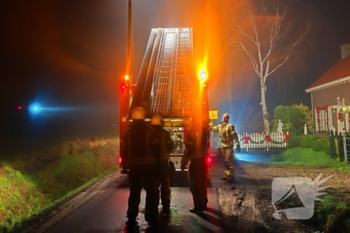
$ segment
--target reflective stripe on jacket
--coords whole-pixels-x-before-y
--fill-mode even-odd
[[[229,123],[221,122],[219,125],[211,127],[211,130],[215,132],[219,132],[219,134],[221,142],[221,146],[224,147],[233,147],[234,145],[234,140],[236,143],[236,145],[239,145],[239,141],[237,133],[236,133],[234,125]]]

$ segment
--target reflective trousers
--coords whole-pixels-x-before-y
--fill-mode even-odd
[[[207,195],[207,176],[208,170],[207,165],[205,161],[205,159],[198,159],[194,160],[191,160],[189,167],[190,189],[193,196],[194,206],[197,209],[202,209],[200,210],[206,209],[207,203],[208,202]]]
[[[141,193],[142,188],[144,188],[146,192],[145,221],[156,221],[158,216],[158,208],[159,198],[157,180],[155,166],[148,166],[142,165],[144,166],[135,166],[130,168],[129,174],[130,192],[128,202],[127,219],[135,220],[138,214],[139,210],[140,199]]]
[[[234,160],[233,147],[222,147],[222,151],[224,159],[225,164],[225,168],[224,177],[225,177],[229,180],[233,180],[234,178]]]

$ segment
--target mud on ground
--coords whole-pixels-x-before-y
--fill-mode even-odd
[[[236,179],[236,183],[225,183],[217,188],[219,196],[219,203],[228,229],[233,232],[262,232],[276,233],[285,232],[323,232],[318,228],[317,219],[315,216],[311,220],[290,220],[283,216],[280,220],[273,217],[275,209],[271,202],[272,186],[273,179],[279,177],[307,177],[313,180],[321,174],[321,179],[333,176],[319,186],[321,187],[330,186],[322,191],[330,194],[335,195],[345,202],[350,203],[350,184],[348,174],[330,169],[316,169],[300,167],[286,167],[257,163],[251,163],[238,161],[235,169]],[[322,199],[322,195],[318,197]]]

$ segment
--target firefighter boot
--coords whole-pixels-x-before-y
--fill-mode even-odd
[[[234,174],[233,170],[225,170],[225,177],[224,175],[225,180],[231,183],[232,181],[232,184],[235,180],[234,178]]]

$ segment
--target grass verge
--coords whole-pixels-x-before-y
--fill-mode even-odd
[[[119,153],[119,139],[113,138],[102,138],[98,139],[88,139],[65,142],[60,144],[43,149],[19,152],[10,158],[5,159],[0,162],[0,233],[10,232],[20,227],[33,216],[41,213],[55,204],[76,193],[93,182],[97,179],[113,170],[117,169],[117,157]]]

